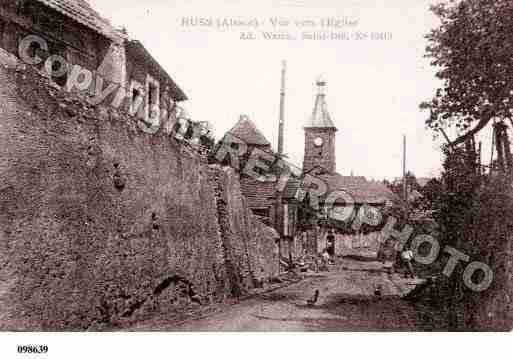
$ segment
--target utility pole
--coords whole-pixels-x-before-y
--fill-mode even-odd
[[[403,197],[404,201],[405,219],[409,218],[408,217],[408,191],[406,173],[407,175],[406,166],[406,143],[407,145],[406,135],[403,135]]]
[[[482,151],[482,141],[479,142],[478,153],[478,172],[479,176],[482,176],[483,174],[483,168]]]
[[[284,153],[284,131],[285,103],[286,81],[286,67],[287,65],[285,60],[282,63],[281,79],[280,102],[279,124],[278,147],[278,153],[281,157]]]
[[[280,98],[279,121],[278,148],[278,153],[280,157],[284,155],[284,131],[285,109],[286,76],[286,60],[282,61],[281,80]],[[284,209],[282,192],[276,191],[276,202],[275,204],[277,221],[280,221],[276,227],[279,231],[278,248],[278,275],[281,271],[282,243],[285,233],[285,218],[288,214]]]
[[[490,177],[492,177],[494,168],[493,163],[494,158],[495,142],[496,133],[495,122],[492,126],[492,138],[491,151],[490,166],[489,173]]]

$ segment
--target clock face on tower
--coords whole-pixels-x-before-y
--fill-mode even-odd
[[[314,144],[316,147],[320,147],[322,146],[324,142],[322,138],[320,137],[318,137],[314,139]]]
[[[335,147],[335,137],[336,129],[305,128],[305,152],[303,164],[303,168],[305,172],[310,170],[315,167],[321,167],[330,172],[336,172]]]

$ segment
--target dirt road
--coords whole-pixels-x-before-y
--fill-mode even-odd
[[[399,297],[412,288],[412,284],[396,275],[389,275],[378,262],[369,262],[347,261],[330,272],[309,275],[304,281],[272,292],[255,296],[236,305],[226,306],[214,313],[199,319],[178,323],[166,323],[161,321],[156,328],[150,323],[135,330],[192,331],[398,331],[437,330],[432,327],[433,319],[429,320],[430,325],[424,322],[426,317],[433,314],[419,313],[410,305]],[[316,289],[320,290],[319,300],[314,307],[307,306],[306,301],[313,296]],[[376,296],[374,292],[377,285],[382,285],[382,296]]]

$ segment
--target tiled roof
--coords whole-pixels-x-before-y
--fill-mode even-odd
[[[59,12],[84,25],[109,38],[117,37],[116,31],[107,20],[103,18],[84,0],[36,0],[54,9]]]
[[[265,137],[257,128],[251,120],[245,116],[241,116],[240,120],[237,123],[229,132],[232,135],[243,141],[247,144],[251,145],[264,146],[270,146],[270,143]]]
[[[432,180],[432,178],[422,177],[424,178],[416,178],[417,183],[421,186],[419,187],[425,187],[428,183],[428,182]]]
[[[360,204],[364,203],[369,204],[382,204],[388,201],[395,199],[395,196],[391,190],[383,184],[379,182],[370,182],[365,179],[365,177],[345,176],[336,173],[334,174],[325,174],[317,176],[326,183],[328,187],[328,194],[338,190],[344,190],[352,196],[355,202]]]
[[[296,198],[297,199],[300,194],[301,186],[301,180],[297,179],[298,178],[291,177],[288,181],[283,192],[283,198],[286,199],[292,199]]]
[[[361,176],[343,176],[337,173],[331,174],[324,173],[313,176],[325,182],[327,186],[327,194],[324,199],[333,192],[342,190],[350,194],[356,204],[384,204],[391,201],[395,201],[397,197],[387,186],[380,182],[367,181],[365,177]],[[273,204],[273,198],[276,198],[276,182],[262,182],[248,178],[241,179],[241,188],[243,193],[248,200],[251,208],[265,208]],[[283,192],[283,199],[301,199],[308,192],[308,188],[304,187],[301,180],[292,176],[288,181]]]
[[[139,40],[131,40],[126,42],[126,46],[127,54],[136,61],[142,63],[148,63],[159,76],[166,79],[170,85],[170,89],[172,97],[177,102],[181,101],[185,101],[188,99],[186,95],[183,91],[174,81],[167,72],[163,68],[158,61],[155,60],[155,59]]]
[[[275,195],[275,190],[276,182],[261,182],[252,178],[248,177],[242,177],[240,183],[241,181],[241,191],[245,198],[247,199],[248,207],[252,209],[257,209],[268,208],[274,204],[273,198]]]

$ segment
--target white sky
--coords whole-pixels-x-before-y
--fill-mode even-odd
[[[436,25],[436,19],[427,9],[434,0],[290,0],[286,1],[182,0],[90,0],[91,5],[117,26],[125,26],[132,37],[141,41],[190,98],[185,106],[195,121],[209,120],[214,126],[218,138],[235,124],[240,114],[247,114],[276,147],[279,109],[280,69],[283,58],[288,61],[288,76],[286,110],[286,150],[292,163],[302,164],[304,142],[303,125],[313,108],[316,78],[322,74],[327,81],[327,102],[333,119],[339,130],[337,137],[337,170],[343,174],[363,175],[371,179],[395,178],[401,175],[402,134],[408,135],[408,168],[419,177],[435,175],[440,167],[440,141],[434,141],[424,124],[427,114],[419,111],[419,103],[432,97],[437,84],[428,59],[423,58],[426,42],[423,36]],[[348,18],[359,22],[359,26],[342,28],[338,31],[392,32],[394,39],[387,41],[356,40],[340,41],[317,41],[239,40],[239,30],[221,31],[210,28],[183,28],[181,22],[183,17],[237,18],[241,19],[256,18],[268,22],[268,18],[279,17],[290,19]],[[286,29],[293,34],[301,34],[302,30],[292,26]]]

